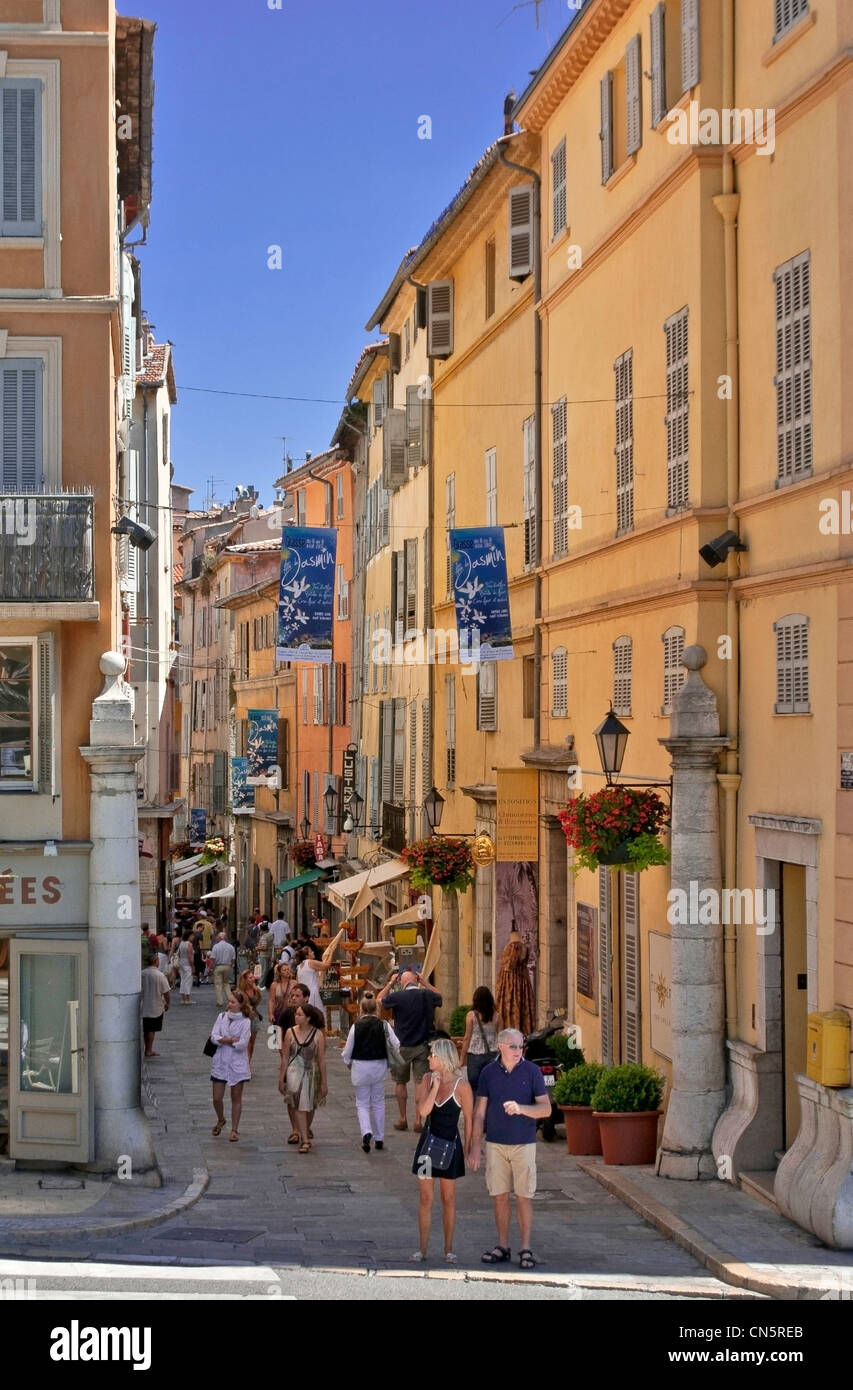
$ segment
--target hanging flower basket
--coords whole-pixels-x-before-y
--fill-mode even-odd
[[[404,848],[401,855],[409,870],[410,882],[413,889],[423,891],[433,886],[465,892],[474,880],[475,867],[468,841],[448,836],[432,836]]]
[[[313,841],[302,841],[294,844],[291,849],[291,854],[295,864],[304,869],[314,867],[316,863],[315,847]]]
[[[215,863],[221,863],[226,861],[227,857],[226,847],[223,840],[219,836],[205,840],[198,866],[206,866]]]
[[[559,816],[567,842],[575,850],[574,875],[584,869],[595,871],[599,866],[620,867],[632,872],[641,872],[650,866],[669,862],[669,852],[658,836],[669,815],[666,805],[655,791],[619,786],[609,786],[589,796],[579,794]]]

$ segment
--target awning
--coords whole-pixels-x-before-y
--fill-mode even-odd
[[[409,867],[398,859],[392,859],[361,873],[339,881],[335,886],[335,893],[342,898],[353,898],[365,884],[372,889],[400,879],[409,874]]]
[[[212,899],[229,899],[235,897],[236,867],[231,865],[231,875],[230,882],[227,887],[208,893],[201,895],[201,900]]]
[[[415,905],[404,910],[385,919],[382,924],[383,928],[388,927],[402,926],[406,924],[423,923],[425,919],[422,918],[419,907]]]
[[[315,868],[306,871],[301,874],[289,879],[279,882],[276,886],[276,893],[281,895],[296,888],[299,888],[324,877],[324,870]]]
[[[179,887],[193,878],[210,871],[222,871],[230,867],[229,864],[217,861],[215,861],[207,865],[199,865],[179,877],[173,876],[172,887]]]

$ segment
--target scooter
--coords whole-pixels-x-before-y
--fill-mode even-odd
[[[550,1094],[564,1068],[556,1059],[555,1055],[549,1044],[554,1036],[563,1032],[565,1021],[564,1014],[556,1013],[544,1027],[529,1034],[524,1043],[523,1056],[541,1069],[547,1090]],[[552,1142],[556,1136],[556,1125],[562,1122],[562,1114],[552,1099],[550,1116],[537,1122],[537,1127],[541,1127],[543,1139],[547,1142]]]

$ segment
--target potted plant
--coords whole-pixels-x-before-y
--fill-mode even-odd
[[[559,1077],[552,1093],[552,1100],[563,1113],[568,1153],[575,1155],[600,1155],[602,1151],[598,1121],[593,1114],[591,1099],[600,1078],[606,1069],[600,1062],[590,1062],[575,1066]]]
[[[625,1064],[604,1070],[590,1098],[593,1112],[598,1121],[605,1164],[613,1165],[648,1165],[654,1163],[657,1149],[657,1135],[660,1106],[665,1082],[663,1076],[655,1069],[637,1064]]]
[[[465,892],[474,880],[475,868],[470,846],[465,840],[450,836],[432,836],[405,847],[401,853],[401,858],[408,867],[411,886],[414,890],[422,892],[433,886],[439,886],[444,889]]]
[[[669,851],[659,838],[660,832],[668,817],[667,807],[659,795],[652,790],[613,785],[590,795],[579,794],[559,816],[567,842],[575,850],[573,872],[576,876],[582,869],[597,870],[600,865],[624,868],[632,872],[641,872],[652,865],[668,863]]]
[[[572,1069],[584,1064],[585,1059],[582,1049],[578,1047],[571,1037],[563,1033],[557,1033],[548,1040],[548,1045],[557,1061],[565,1071]]]
[[[227,853],[224,841],[218,836],[205,840],[201,856],[199,862],[199,866],[206,866],[215,863],[225,862],[227,858]]]
[[[315,847],[313,841],[307,840],[298,842],[292,845],[290,852],[295,864],[303,869],[315,866],[316,862]]]

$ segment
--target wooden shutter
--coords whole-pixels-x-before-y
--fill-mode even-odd
[[[392,801],[394,780],[394,700],[381,700],[380,705],[380,754],[381,776],[381,799],[388,802]]]
[[[392,373],[399,373],[401,365],[401,337],[399,333],[390,332],[389,335],[389,368]]]
[[[688,309],[685,307],[665,322],[664,327],[666,342],[666,365],[667,411],[665,419],[667,434],[667,507],[672,511],[683,509],[689,505],[689,408],[688,349]]]
[[[685,641],[685,630],[678,626],[672,626],[663,634],[664,656],[664,701],[661,713],[669,716],[672,712],[675,698],[687,675],[681,664]]]
[[[613,710],[617,715],[630,716],[632,699],[632,639],[626,636],[616,639],[613,644],[614,663],[613,668]]]
[[[55,714],[55,645],[53,633],[43,633],[38,638],[38,787],[40,793],[53,796],[57,794],[58,771],[55,744],[56,719]]]
[[[371,826],[376,826],[378,822],[380,786],[380,759],[371,757],[370,762],[370,813],[369,822]]]
[[[600,867],[598,871],[599,901],[599,958],[601,1061],[606,1065],[613,1065],[612,1006],[611,948],[611,885],[609,868]]]
[[[446,530],[447,555],[446,560],[446,591],[448,596],[452,595],[453,589],[450,532],[455,526],[455,473],[450,473],[445,480]]]
[[[486,526],[497,526],[497,453],[495,448],[490,448],[485,453],[485,482],[486,504]]]
[[[509,189],[509,278],[521,282],[531,274],[533,267],[534,248],[533,235],[533,210],[534,186],[532,182]]]
[[[424,628],[428,627],[431,621],[432,613],[432,568],[433,558],[431,548],[431,533],[429,527],[424,532],[423,542],[424,546],[423,573],[424,608]]]
[[[383,427],[383,485],[386,489],[393,490],[405,483],[408,479],[407,412],[403,409],[393,409],[386,412]]]
[[[486,321],[494,315],[496,304],[496,246],[494,238],[489,238],[484,246],[485,316]],[[512,254],[511,237],[510,233],[510,259]]]
[[[778,714],[809,713],[809,657],[808,618],[803,615],[789,615],[775,623],[776,649],[777,698],[773,711]]]
[[[565,647],[557,647],[552,654],[552,717],[567,717],[567,652]]]
[[[373,421],[374,433],[382,426],[384,419],[385,398],[384,377],[373,382],[372,392],[373,402]]]
[[[382,548],[389,543],[390,535],[390,492],[382,485],[379,490],[379,536],[378,547]]]
[[[524,533],[524,567],[532,566],[536,563],[537,549],[536,481],[535,474],[535,416],[530,416],[523,423],[523,511]]]
[[[481,662],[477,676],[477,718],[479,730],[493,732],[497,730],[497,662]]]
[[[430,282],[427,288],[427,355],[431,357],[446,358],[453,352],[454,340],[453,307],[453,279]]]
[[[777,396],[777,483],[785,483],[811,473],[813,460],[812,445],[811,325],[810,318],[810,253],[806,251],[786,262],[774,272],[776,312],[776,375],[774,380]]]
[[[290,786],[289,772],[290,750],[290,736],[289,719],[278,718],[278,763],[281,773],[281,790],[287,790]]]
[[[774,0],[774,41],[790,28],[802,17],[808,13],[809,0]]]
[[[616,445],[614,451],[616,463],[617,534],[632,530],[634,522],[633,420],[632,351],[630,349],[614,362],[616,409]]]
[[[428,699],[423,699],[421,709],[421,739],[422,743],[421,754],[422,767],[421,774],[421,803],[426,798],[433,784],[430,703]],[[424,813],[422,829],[422,833],[429,833]]]
[[[43,360],[6,360],[0,369],[2,388],[2,468],[3,490],[11,492],[40,491],[44,484],[43,453]]]
[[[456,775],[456,712],[455,689],[455,676],[451,674],[445,677],[446,701],[446,782],[449,787],[455,785]]]
[[[226,807],[226,753],[221,750],[214,750],[213,759],[212,808],[214,814],[224,814]]]
[[[37,80],[7,80],[2,81],[2,102],[0,106],[0,146],[2,150],[2,182],[0,186],[0,236],[37,237],[42,235],[42,136],[41,117],[43,84]]]
[[[665,0],[660,1],[650,15],[651,119],[652,126],[656,127],[667,114],[665,55]]]
[[[406,403],[405,412],[406,428],[405,433],[407,467],[419,467],[423,461],[423,429],[424,403],[419,394],[421,388],[409,385],[406,389]]]
[[[626,80],[626,150],[628,155],[634,154],[640,148],[642,141],[642,77],[641,54],[641,36],[637,34],[631,38],[626,48],[625,62]]]
[[[393,701],[393,732],[393,803],[399,806],[403,804],[405,797],[405,770],[406,762],[405,751],[406,729],[406,699],[398,698]]]
[[[566,142],[564,137],[551,155],[552,195],[552,238],[556,238],[567,226],[566,177]]]
[[[416,631],[417,621],[417,577],[418,573],[417,556],[418,541],[416,537],[404,540],[405,568],[405,620],[406,632]]]
[[[700,68],[700,51],[699,26],[700,0],[681,0],[681,60],[682,94],[688,91],[699,82]]]
[[[601,119],[600,135],[601,145],[601,182],[605,184],[613,173],[613,124],[612,120],[613,106],[613,73],[609,71],[601,78],[600,89]]]
[[[328,697],[324,723],[328,725],[334,725],[336,712],[338,663],[332,662],[324,669],[328,671]]]
[[[625,1051],[624,1062],[629,1063],[640,1063],[642,1047],[641,1022],[640,936],[639,917],[639,874],[625,872],[620,876],[624,887],[624,953]]]
[[[417,703],[413,700],[409,708],[408,754],[409,804],[413,809],[417,802]]]
[[[567,426],[566,399],[564,398],[552,407],[552,493],[553,515],[553,552],[555,556],[564,555],[568,549],[567,450]]]

